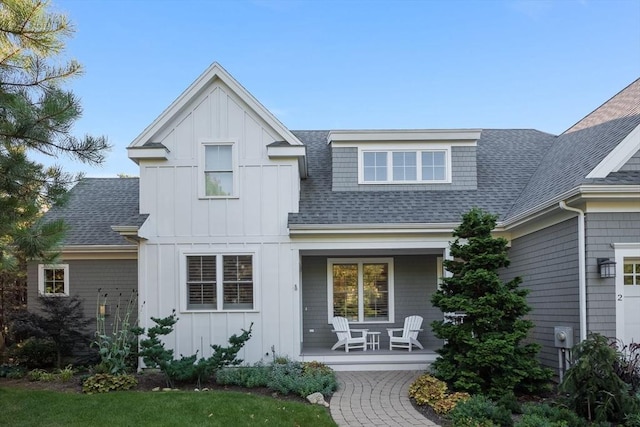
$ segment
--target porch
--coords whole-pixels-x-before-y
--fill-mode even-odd
[[[431,297],[437,289],[438,278],[442,273],[442,249],[367,250],[361,249],[357,251],[343,251],[301,252],[301,270],[302,336],[300,360],[322,362],[337,370],[423,370],[437,358],[436,349],[441,346],[441,341],[435,337],[431,329],[431,322],[442,319],[442,312],[431,304]],[[332,319],[334,315],[348,318],[351,329],[364,329],[378,334],[379,349],[355,350],[346,353],[343,346],[332,352],[331,347],[336,343],[337,337],[333,330]],[[424,349],[415,348],[411,352],[399,349],[389,350],[388,328],[402,328],[405,318],[413,315],[421,316],[424,320],[418,338]]]
[[[299,360],[304,362],[315,361],[324,363],[336,371],[355,371],[426,370],[431,363],[437,358],[436,347],[425,346],[424,350],[415,348],[410,352],[403,350],[391,350],[387,347],[377,350],[352,350],[347,354],[343,348],[331,351],[330,347],[325,348],[315,347],[303,347]]]

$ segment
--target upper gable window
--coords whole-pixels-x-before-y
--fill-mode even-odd
[[[40,264],[38,267],[38,285],[40,294],[46,296],[69,296],[69,264],[64,264],[48,265]]]
[[[443,183],[450,182],[450,151],[446,148],[436,150],[391,150],[387,151],[375,150],[362,150],[360,158],[360,183],[381,183],[385,184],[392,183]]]
[[[201,171],[199,175],[200,183],[200,197],[205,198],[228,198],[237,196],[237,166],[235,148],[234,142],[203,142],[202,147],[200,166]]]

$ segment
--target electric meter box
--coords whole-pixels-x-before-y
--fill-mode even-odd
[[[568,326],[556,326],[554,329],[554,339],[556,348],[560,348],[571,349],[573,346],[573,328]]]

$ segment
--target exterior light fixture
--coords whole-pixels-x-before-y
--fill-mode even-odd
[[[108,314],[108,308],[106,304],[99,304],[98,308],[98,312],[99,316],[104,317]]]
[[[597,258],[598,269],[601,278],[616,278],[616,273],[615,269],[616,265],[616,262],[611,260],[607,258]]]

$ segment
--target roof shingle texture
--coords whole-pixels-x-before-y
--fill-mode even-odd
[[[289,213],[289,225],[327,225],[421,223],[445,223],[458,222],[462,214],[475,206],[498,215],[499,220],[506,220],[550,202],[581,184],[640,184],[640,171],[624,171],[611,173],[606,178],[586,179],[586,175],[595,167],[634,129],[640,125],[640,78],[558,137],[535,130],[483,130],[477,144],[477,190],[391,191],[332,191],[331,145],[327,143],[328,131],[292,131],[306,145],[309,177],[301,182],[299,213]],[[114,225],[142,225],[147,216],[139,213],[139,183],[137,178],[89,178],[81,181],[71,190],[69,202],[61,207],[55,207],[46,214],[45,219],[63,218],[70,228],[63,243],[67,245],[127,245],[126,240],[110,228]]]
[[[534,208],[542,202],[550,200],[582,184],[600,183],[605,184],[640,184],[637,174],[629,173],[614,173],[605,179],[597,180],[586,179],[586,177],[624,138],[640,124],[640,78],[577,123],[557,138],[544,157],[535,173],[516,202],[509,216],[513,216]]]
[[[478,177],[477,190],[447,191],[344,191],[336,192],[332,191],[331,149],[327,142],[328,131],[292,131],[308,148],[309,177],[302,181],[299,213],[289,214],[289,224],[327,224],[436,223],[457,222],[463,213],[475,206],[497,214],[502,218],[506,215],[536,169],[541,159],[556,138],[552,135],[534,130],[483,130],[477,148],[477,169]]]
[[[84,178],[70,190],[68,202],[61,206],[56,206],[46,213],[45,220],[53,220],[62,218],[68,226],[68,230],[62,244],[66,246],[81,245],[128,245],[132,244],[110,228],[114,225],[135,225],[139,226],[146,220],[146,215],[139,215],[139,178]]]

